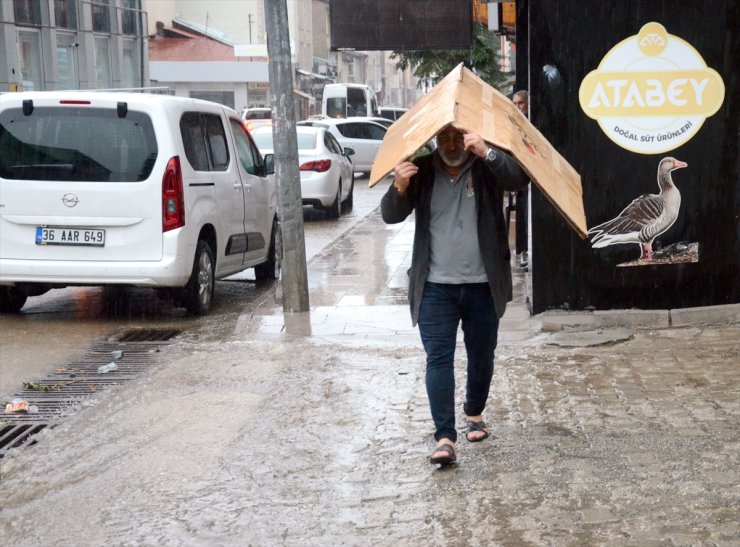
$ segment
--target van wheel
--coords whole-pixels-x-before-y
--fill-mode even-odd
[[[353,202],[354,180],[354,172],[352,175],[351,184],[348,195],[346,199],[343,204],[345,212],[350,212],[353,208]]]
[[[278,280],[280,276],[283,251],[282,238],[282,234],[276,218],[273,221],[270,240],[270,245],[267,258],[265,262],[254,267],[256,281]]]
[[[336,196],[334,201],[332,205],[327,209],[326,213],[328,218],[335,219],[339,218],[341,213],[341,179],[340,179]]]
[[[199,240],[197,245],[192,273],[187,285],[182,290],[182,303],[190,314],[198,316],[206,315],[209,311],[212,303],[215,286],[215,276],[214,257],[213,252],[208,242],[204,240]]]
[[[0,313],[18,313],[27,301],[27,295],[16,287],[0,287]]]

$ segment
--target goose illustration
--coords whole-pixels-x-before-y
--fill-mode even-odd
[[[678,216],[681,202],[680,192],[673,182],[671,172],[679,168],[688,167],[686,163],[671,157],[665,157],[658,163],[657,182],[660,190],[659,194],[645,194],[633,200],[617,217],[592,228],[588,231],[593,249],[619,244],[639,244],[641,249],[640,259],[652,261],[652,243],[660,235],[667,231],[674,223]]]

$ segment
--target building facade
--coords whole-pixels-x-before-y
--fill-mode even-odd
[[[147,19],[141,0],[0,0],[0,91],[78,89],[135,88],[149,85],[148,54],[146,41]]]
[[[165,87],[175,94],[217,100],[238,110],[247,107],[266,106],[270,103],[266,48],[265,7],[263,0],[148,0],[0,0],[0,91],[33,90],[133,88],[155,86]],[[368,84],[377,92],[380,105],[411,106],[420,92],[410,71],[400,72],[389,58],[389,52],[331,51],[329,0],[287,0],[295,90],[302,117],[319,112],[325,83],[339,82]],[[198,37],[213,45],[210,49],[192,49]],[[173,47],[175,39],[180,41],[178,48]]]

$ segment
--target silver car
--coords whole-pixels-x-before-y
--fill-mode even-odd
[[[350,211],[353,206],[354,175],[352,162],[350,158],[355,152],[350,148],[342,148],[333,135],[324,127],[297,126],[297,138],[301,184],[302,204],[325,210],[329,218],[338,218],[343,210]],[[262,154],[274,154],[274,148],[272,128],[265,127],[252,130],[251,136]]]

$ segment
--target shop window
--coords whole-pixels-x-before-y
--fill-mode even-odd
[[[227,91],[190,91],[190,97],[192,98],[206,100],[221,104],[233,109],[235,102],[234,93]]]
[[[44,89],[42,76],[43,70],[40,42],[40,33],[36,30],[19,30],[18,35],[20,58],[20,68],[23,90],[28,91],[39,91]]]
[[[54,0],[54,11],[56,26],[57,28],[76,29],[78,28],[77,19],[77,7],[76,0]]]
[[[136,41],[132,40],[126,40],[123,45],[123,86],[131,88],[140,86],[139,77],[139,65],[136,45]]]
[[[268,94],[269,88],[267,83],[248,83],[248,107],[252,108],[255,107],[269,107],[270,105]]]
[[[78,46],[75,34],[57,33],[56,57],[57,61],[59,80],[59,89],[78,89],[78,71],[77,52]]]
[[[96,88],[103,89],[112,87],[111,72],[110,47],[110,41],[108,37],[97,36],[95,39],[95,58],[96,80]]]

